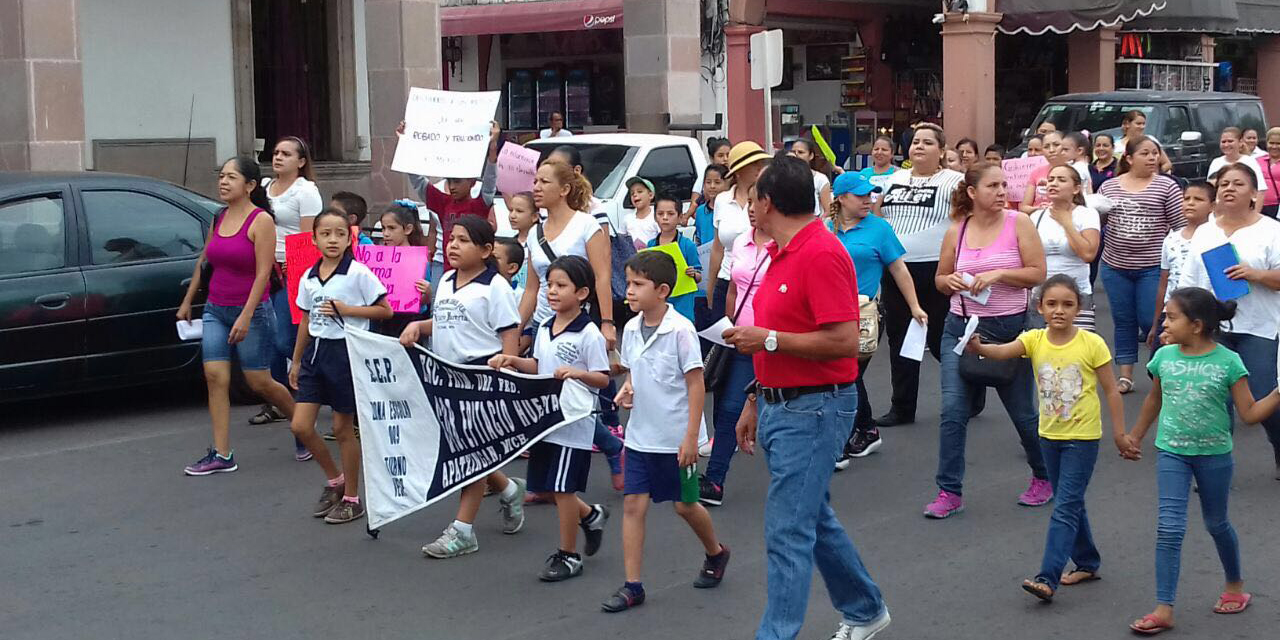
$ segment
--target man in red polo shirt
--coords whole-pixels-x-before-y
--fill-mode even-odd
[[[772,260],[753,300],[756,327],[731,327],[723,336],[740,351],[753,356],[758,385],[745,406],[737,429],[740,449],[751,455],[758,436],[771,476],[765,507],[768,602],[756,636],[757,640],[794,639],[802,628],[814,563],[822,575],[833,603],[843,617],[834,639],[867,640],[889,625],[890,617],[879,590],[866,571],[853,544],[828,502],[828,486],[835,464],[850,433],[857,405],[858,308],[854,269],[846,249],[812,214],[815,205],[810,168],[799,159],[780,156],[759,176],[752,210],[757,225],[775,240],[769,247]]]

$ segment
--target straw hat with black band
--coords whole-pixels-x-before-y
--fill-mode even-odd
[[[744,141],[733,146],[729,153],[729,158],[728,162],[729,170],[729,176],[733,176],[741,169],[759,161],[766,161],[771,159],[771,156],[762,149],[758,144],[753,141]]]

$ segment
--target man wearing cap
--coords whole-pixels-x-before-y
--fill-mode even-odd
[[[866,571],[854,546],[829,504],[829,480],[846,441],[856,408],[859,337],[855,269],[841,242],[813,217],[814,197],[809,166],[795,157],[778,157],[758,178],[752,211],[757,226],[775,240],[769,247],[772,264],[760,282],[754,301],[755,325],[727,329],[723,337],[743,353],[752,354],[757,381],[736,428],[741,451],[753,455],[758,436],[771,476],[765,507],[765,534],[768,602],[756,635],[757,640],[794,639],[803,625],[814,564],[822,574],[831,600],[843,617],[834,639],[867,640],[889,625],[890,617],[879,590]]]

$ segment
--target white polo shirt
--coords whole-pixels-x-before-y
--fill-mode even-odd
[[[567,366],[591,372],[608,372],[610,367],[606,349],[606,340],[586,313],[582,313],[560,333],[553,333],[554,315],[539,326],[535,336],[532,356],[538,361],[538,374],[551,375],[561,366]],[[545,438],[546,442],[576,449],[590,450],[593,444],[596,418],[592,414],[582,420],[560,427]],[[566,384],[582,384],[576,381],[566,381]]]
[[[431,340],[432,350],[442,358],[455,363],[465,364],[481,358],[487,358],[502,351],[501,331],[518,328],[520,321],[516,297],[509,283],[491,266],[461,287],[457,288],[457,270],[452,270],[444,275],[438,288],[432,312],[433,326]]]
[[[319,271],[320,262],[309,268],[302,276],[296,301],[298,307],[309,314],[309,333],[314,338],[343,339],[345,335],[342,327],[335,318],[310,312],[328,300],[335,300],[353,306],[369,306],[376,303],[387,294],[385,287],[365,265],[355,260],[347,253],[327,280],[321,279]],[[368,330],[370,323],[368,318],[344,316],[340,319],[354,328]]]
[[[634,392],[634,403],[626,429],[625,447],[645,453],[677,453],[687,430],[689,419],[689,393],[683,375],[703,366],[697,333],[692,323],[669,305],[655,332],[645,341],[641,331],[644,315],[637,315],[628,322],[623,333],[620,364],[630,370],[631,382]],[[699,428],[698,445],[708,442],[704,419]]]

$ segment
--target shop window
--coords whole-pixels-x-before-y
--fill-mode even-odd
[[[166,201],[151,195],[136,192],[103,190],[83,192],[82,199],[84,204],[92,261],[96,265],[191,256],[200,252],[204,242],[203,229],[200,221],[186,211]]]
[[[687,146],[656,147],[648,154],[637,174],[652,181],[658,193],[670,194],[682,200],[689,200],[697,176],[692,158]]]

